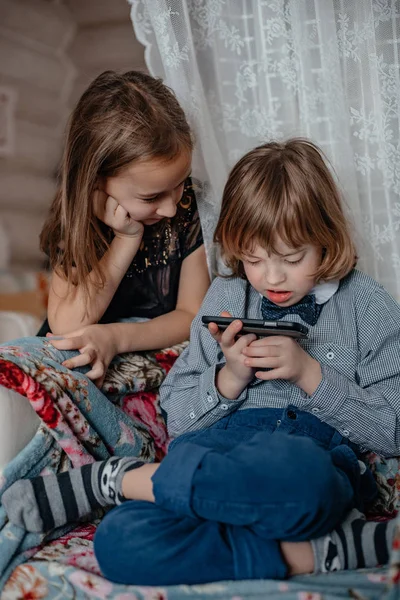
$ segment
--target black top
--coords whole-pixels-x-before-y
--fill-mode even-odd
[[[177,206],[177,214],[172,218],[163,220],[153,226],[145,226],[142,241],[139,249],[115,293],[107,309],[99,322],[104,323],[115,322],[122,318],[137,317],[153,318],[174,310],[176,305],[182,261],[195,250],[204,243],[197,206],[191,179],[189,177],[185,183],[183,194],[181,199]],[[43,336],[50,331],[47,319],[37,335]],[[107,227],[111,242],[113,235],[111,228]]]

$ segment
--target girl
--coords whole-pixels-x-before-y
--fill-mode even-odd
[[[45,335],[50,330],[64,339],[52,342],[59,350],[79,350],[80,354],[63,364],[70,368],[92,365],[87,375],[100,386],[114,354],[166,347],[188,339],[190,324],[200,305],[209,283],[199,218],[190,178],[192,139],[186,118],[173,93],[160,81],[146,74],[133,71],[123,74],[107,71],[95,79],[80,99],[71,117],[62,163],[60,187],[41,235],[41,248],[48,253],[53,271],[48,308],[48,319],[38,335]],[[135,316],[134,322],[116,322]]]
[[[317,147],[308,141],[295,139],[284,143],[269,143],[248,153],[235,166],[226,185],[215,236],[233,273],[232,278],[216,278],[192,326],[190,345],[175,364],[161,390],[161,403],[167,414],[169,433],[174,439],[162,464],[144,464],[134,459],[115,458],[68,472],[68,481],[53,477],[46,488],[59,489],[50,502],[38,480],[16,482],[2,497],[11,520],[32,530],[47,530],[49,521],[61,525],[64,507],[58,507],[55,499],[74,489],[78,516],[84,516],[86,506],[118,505],[100,524],[95,539],[95,552],[104,576],[120,583],[163,585],[235,579],[280,578],[295,574],[386,564],[395,522],[381,523],[366,522],[360,511],[375,498],[376,486],[360,457],[368,449],[386,455],[399,454],[400,380],[400,307],[379,284],[355,269],[355,251],[335,183]],[[242,317],[293,320],[310,328],[308,338],[300,341],[280,336],[257,339],[252,334],[239,336]],[[214,323],[204,329],[201,316],[221,314],[238,317],[222,334]]]

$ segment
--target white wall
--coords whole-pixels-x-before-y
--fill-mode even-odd
[[[145,69],[143,48],[135,39],[129,15],[130,5],[124,0],[0,0],[0,85],[12,88],[17,94],[15,118],[15,150],[12,156],[0,157],[0,218],[5,224],[11,240],[11,263],[27,268],[38,268],[44,262],[38,246],[38,236],[55,190],[55,174],[60,157],[65,123],[72,106],[90,81],[101,72],[107,69],[121,70]]]
[[[76,82],[71,101],[75,103],[90,81],[103,71],[108,69],[122,71],[135,69],[146,70],[144,59],[144,49],[135,38],[130,17],[130,6],[126,0],[65,0],[77,24],[77,32],[71,45],[69,54],[78,71]]]
[[[68,111],[68,103],[76,76],[76,71],[67,54],[68,45],[75,33],[76,26],[68,9],[64,5],[40,0],[0,0],[0,85],[9,87],[16,92],[15,128],[15,148],[12,156],[0,158],[0,216],[5,224],[11,240],[11,257],[13,262],[31,266],[40,264],[42,257],[38,248],[38,237],[45,214],[54,192],[54,173],[59,159],[63,128]]]

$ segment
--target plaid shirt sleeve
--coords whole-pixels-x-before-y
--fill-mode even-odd
[[[218,344],[201,321],[202,315],[218,315],[224,310],[231,310],[233,314],[238,315],[243,314],[245,295],[243,291],[243,308],[239,307],[241,303],[236,297],[238,306],[233,310],[226,294],[229,283],[217,277],[213,282],[206,296],[200,311],[193,321],[191,328],[190,343],[188,347],[176,362],[160,389],[160,399],[162,408],[166,411],[168,418],[168,430],[172,438],[189,431],[208,427],[239,407],[247,397],[247,389],[235,400],[229,400],[221,396],[215,386],[215,376],[217,372],[226,362]]]
[[[359,339],[359,358],[355,380],[352,380],[338,370],[326,364],[321,364],[323,377],[322,381],[314,394],[304,401],[304,409],[316,413],[319,418],[362,447],[385,456],[400,455],[400,307],[383,288],[377,287],[358,325]]]

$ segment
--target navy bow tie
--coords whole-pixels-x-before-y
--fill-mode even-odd
[[[306,322],[310,325],[315,325],[322,309],[323,304],[316,304],[315,295],[309,294],[303,298],[300,302],[294,305],[286,307],[281,307],[271,302],[267,298],[263,297],[261,307],[262,316],[264,320],[278,320],[288,314],[298,314],[302,320]]]

